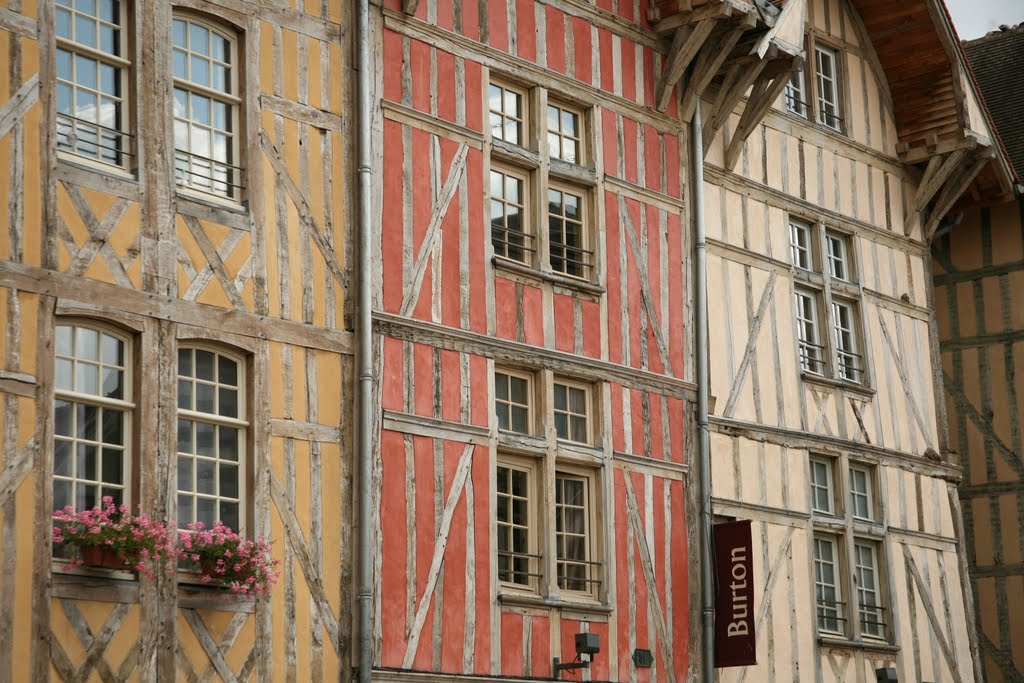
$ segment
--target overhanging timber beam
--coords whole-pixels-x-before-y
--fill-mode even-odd
[[[970,149],[963,148],[946,155],[936,155],[929,161],[911,205],[912,212],[922,211],[931,201],[964,160]]]
[[[926,242],[931,242],[941,221],[952,208],[983,169],[995,159],[995,151],[989,147],[981,152],[966,158],[957,166],[957,170],[945,184],[928,213],[928,217],[923,229],[923,235]]]
[[[682,96],[681,114],[683,119],[689,121],[693,114],[697,100],[703,95],[705,91],[731,54],[744,32],[743,27],[736,27],[725,32],[718,38],[705,44],[695,61]]]
[[[704,45],[718,22],[718,18],[705,18],[694,27],[682,26],[677,29],[673,40],[673,44],[667,59],[666,67],[657,85],[656,94],[656,107],[659,112],[665,112],[670,101],[672,91],[688,66]]]
[[[402,0],[402,12],[408,15],[414,15],[418,8],[419,0]]]
[[[735,62],[728,71],[710,112],[709,121],[704,125],[703,136],[703,146],[705,158],[709,151],[712,141],[748,89],[752,86],[766,66],[769,61],[753,57]]]

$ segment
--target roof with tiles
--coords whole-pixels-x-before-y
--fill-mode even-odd
[[[1024,74],[1024,23],[1011,27],[1003,27],[980,38],[964,43],[965,52],[1002,142],[1019,177],[1024,173]]]

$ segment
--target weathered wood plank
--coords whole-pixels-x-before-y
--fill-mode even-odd
[[[13,126],[23,118],[28,111],[35,105],[39,98],[39,77],[37,73],[20,86],[16,92],[0,107],[0,138],[6,136]],[[15,14],[5,9],[0,9],[0,22],[4,14]]]
[[[731,417],[735,410],[747,374],[747,370],[751,363],[755,352],[760,331],[768,306],[771,302],[774,295],[774,287],[778,272],[772,270],[764,287],[757,311],[754,315],[752,320],[748,320],[750,330],[745,350],[739,367],[733,379],[728,398],[724,411],[724,417]]]

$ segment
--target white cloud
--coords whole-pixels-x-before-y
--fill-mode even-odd
[[[963,40],[970,40],[981,36],[990,31],[997,30],[1001,24],[1012,25],[1024,22],[1024,3],[1019,0],[945,0],[959,36]]]

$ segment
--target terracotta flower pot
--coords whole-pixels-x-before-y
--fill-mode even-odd
[[[79,549],[83,566],[89,567],[111,569],[126,569],[126,560],[120,553],[105,546],[85,546]]]

